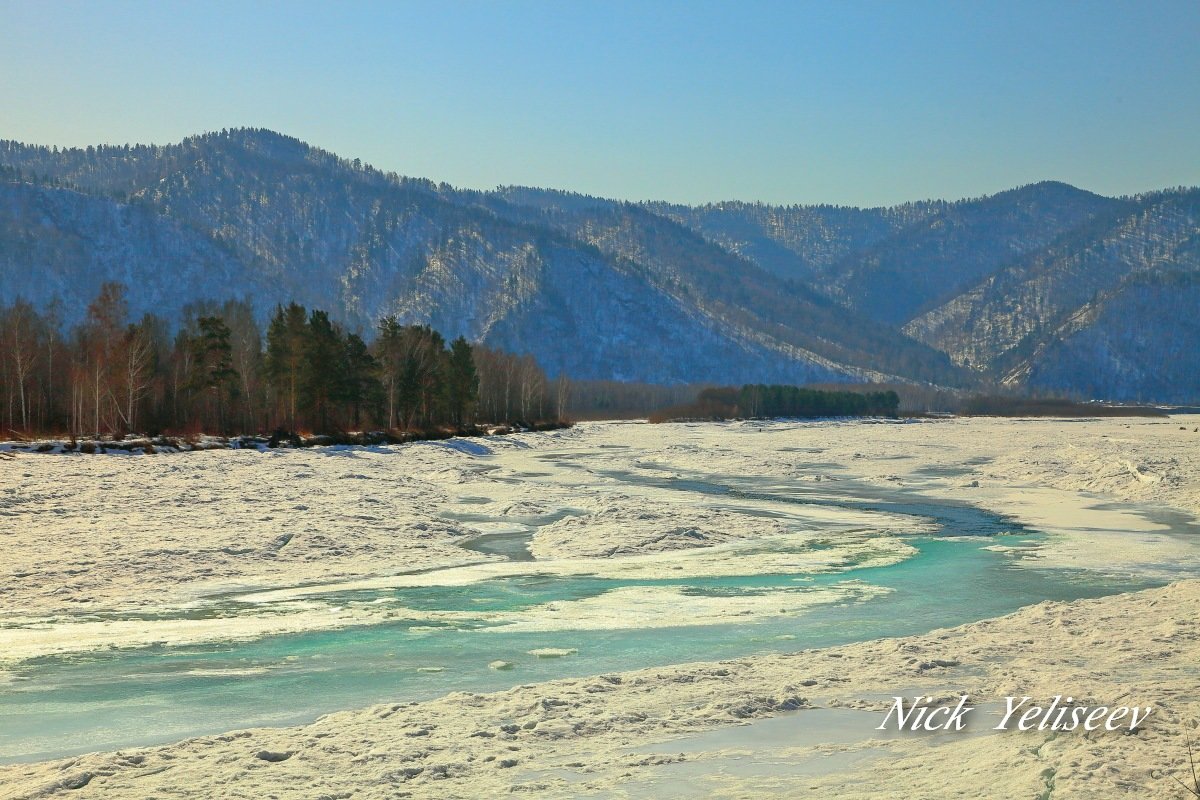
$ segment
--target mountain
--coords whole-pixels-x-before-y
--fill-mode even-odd
[[[255,294],[261,289],[254,277],[246,274],[236,256],[220,242],[141,205],[121,203],[69,189],[0,181],[0,303],[24,296],[44,305],[56,298],[64,302],[65,318],[76,321],[105,280],[118,280],[137,289],[141,308],[177,307],[184,298],[207,295],[214,286],[237,287],[237,294]]]
[[[264,317],[276,303],[294,299],[366,332],[386,313],[506,349],[532,353],[551,374],[661,382],[899,380],[968,388],[1005,386],[1094,397],[1192,402],[1200,395],[1200,375],[1185,344],[1194,340],[1198,262],[1197,190],[1181,189],[1112,199],[1051,181],[964,201],[933,200],[873,209],[726,202],[694,207],[663,203],[630,203],[523,186],[476,192],[381,171],[267,130],[240,129],[198,136],[167,146],[111,146],[64,150],[0,141],[0,303],[23,297],[43,306],[59,300],[66,320],[78,320],[103,280],[118,280],[129,286],[132,310],[173,315],[189,300],[248,297]]]
[[[812,281],[825,286],[844,260],[894,236],[908,227],[931,217],[948,204],[940,201],[910,203],[890,208],[863,209],[825,205],[811,206],[779,206],[731,201],[694,207],[661,203],[646,203],[649,210],[688,226],[724,249],[752,260],[781,278]]]
[[[904,330],[946,352],[963,366],[990,373],[1008,384],[1068,388],[1090,395],[1134,399],[1162,399],[1191,402],[1200,387],[1200,373],[1186,368],[1190,360],[1174,357],[1180,342],[1196,343],[1188,337],[1200,308],[1192,281],[1200,272],[1200,189],[1154,193],[1125,201],[1053,243],[1006,264],[968,290],[910,322]]]
[[[849,312],[805,283],[785,280],[755,263],[711,242],[683,224],[634,204],[580,197],[552,191],[523,188],[505,188],[495,193],[509,205],[529,209],[534,213],[524,219],[547,225],[594,247],[615,260],[644,265],[649,282],[699,309],[705,315],[764,343],[768,341],[840,364],[856,364],[883,376],[898,375],[929,382],[959,380],[942,353],[918,345],[889,326]]]
[[[871,318],[893,325],[903,325],[924,310],[946,301],[1013,258],[1039,248],[1106,211],[1121,207],[1124,203],[1056,182],[1044,182],[973,200],[954,202],[933,201],[908,204],[889,209],[852,209],[827,206],[807,207],[776,207],[730,203],[693,209],[659,204],[649,206],[696,229],[707,238],[735,252],[743,253],[777,274],[807,280],[841,302]]]
[[[1074,392],[1089,396],[1192,404],[1198,396],[1195,379],[1187,380],[1186,376],[1200,376],[1200,314],[1200,272],[1156,271],[1128,277],[1115,291],[1106,293],[1070,316],[1052,337],[1046,337],[1035,355],[1011,374],[1010,381],[1052,392]]]
[[[1044,246],[1122,203],[1059,183],[1049,182],[1019,188],[981,199],[949,204],[883,241],[848,256],[832,267],[834,291],[851,307],[877,319],[901,326],[928,308],[940,305],[1017,257]]]
[[[727,203],[691,208],[650,203],[649,207],[687,224],[710,241],[751,257],[774,272],[805,277],[811,287],[875,322],[891,325],[941,351],[976,375],[981,384],[1106,399],[1192,403],[1200,396],[1200,375],[1189,352],[1200,307],[1191,277],[1200,269],[1198,190],[1184,188],[1124,198],[1105,198],[1058,182],[1044,182],[981,198],[956,202],[911,203],[891,209],[856,209]]]
[[[961,382],[962,374],[944,354],[838,307],[801,286],[785,287],[759,268],[708,244],[688,229],[634,208],[631,224],[648,243],[663,223],[714,264],[701,264],[658,244],[642,253],[604,247],[530,208],[509,203],[499,194],[477,193],[384,173],[268,131],[240,130],[194,137],[169,147],[109,147],[64,151],[0,142],[0,164],[21,174],[12,190],[88,198],[112,216],[137,213],[194,236],[198,247],[229,253],[234,265],[209,269],[207,281],[180,281],[180,299],[251,295],[261,314],[286,299],[328,309],[350,326],[369,329],[383,314],[397,313],[407,322],[429,322],[443,332],[534,355],[549,372],[585,377],[656,381],[804,381],[873,378]],[[69,308],[84,308],[94,286],[76,280],[82,269],[97,279],[121,279],[131,288],[133,309],[174,310],[159,294],[142,292],[183,269],[170,254],[151,249],[131,267],[114,265],[80,218],[73,259],[47,258],[38,263],[39,280],[17,279],[32,264],[19,258],[6,260],[2,286],[6,301],[19,293],[40,304],[60,296]],[[15,243],[37,235],[42,222],[35,210],[18,205],[6,223],[7,237]],[[110,234],[129,253],[149,246],[139,231],[115,225]],[[745,271],[733,293],[723,292],[724,268]],[[902,355],[894,363],[878,356],[885,346]],[[160,258],[157,279],[140,266]],[[57,228],[70,231],[73,222],[62,218]],[[703,268],[708,285],[696,282]]]

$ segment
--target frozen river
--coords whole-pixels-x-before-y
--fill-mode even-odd
[[[1191,566],[1172,562],[1120,572],[1021,565],[1014,556],[1044,544],[1045,532],[990,513],[963,500],[932,495],[915,486],[891,488],[843,474],[836,480],[811,480],[839,466],[802,452],[805,471],[791,475],[720,472],[698,457],[690,470],[645,463],[636,450],[572,440],[535,452],[468,445],[455,451],[466,484],[425,509],[431,520],[457,527],[459,546],[489,558],[483,565],[384,570],[373,578],[223,592],[159,610],[91,610],[70,621],[94,624],[144,622],[148,628],[179,622],[267,617],[327,613],[362,617],[356,623],[280,634],[126,646],[87,647],[25,659],[9,666],[8,681],[0,690],[0,759],[12,762],[171,740],[229,729],[303,722],[334,710],[433,697],[453,691],[481,692],[557,678],[907,635],[1000,615],[1043,600],[1070,600],[1162,584],[1173,570],[1190,575]],[[729,519],[740,535],[703,547],[614,554],[607,558],[533,558],[535,535],[595,515],[598,494],[621,505],[624,523],[635,528],[642,509],[703,509],[718,528]],[[370,451],[372,480],[413,468],[401,449]],[[1160,530],[1191,547],[1196,526],[1179,515],[1155,521]],[[969,463],[920,467],[922,477],[945,481],[969,472]],[[498,512],[497,502],[516,488],[524,501]]]

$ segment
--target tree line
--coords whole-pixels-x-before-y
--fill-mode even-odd
[[[0,414],[8,433],[86,436],[145,434],[249,433],[280,430],[322,433],[384,429],[394,431],[461,430],[480,422],[529,425],[564,418],[571,387],[564,377],[551,382],[533,358],[468,343],[462,336],[449,342],[430,326],[402,324],[395,316],[382,319],[369,338],[344,328],[325,311],[291,303],[275,307],[264,332],[249,301],[201,302],[185,306],[177,329],[151,312],[132,321],[123,285],[105,283],[79,323],[66,329],[60,303],[39,310],[21,299],[0,310]]]
[[[874,392],[830,391],[786,385],[766,385],[757,384],[742,386],[736,397],[736,405],[743,415],[749,417],[825,417],[848,416],[877,416],[896,417],[899,405],[899,395],[893,390]]]
[[[894,417],[898,414],[900,398],[894,390],[876,391],[826,390],[786,385],[747,384],[741,387],[712,387],[701,390],[693,402],[664,409],[650,416],[652,422],[692,419],[768,418],[777,417],[808,418],[862,416],[877,416]]]

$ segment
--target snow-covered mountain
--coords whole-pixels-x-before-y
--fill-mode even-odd
[[[1094,395],[1178,399],[1199,395],[1196,371],[1183,375],[1184,360],[1158,360],[1157,338],[1134,345],[1125,330],[1151,330],[1164,340],[1186,334],[1195,314],[1196,223],[1195,192],[1177,191],[1136,198],[1105,198],[1058,183],[1043,183],[971,201],[913,203],[884,210],[726,203],[698,207],[625,203],[548,190],[513,188],[481,193],[385,173],[269,131],[237,130],[192,137],[177,145],[108,147],[62,150],[0,141],[0,303],[21,296],[43,306],[61,300],[64,317],[76,320],[104,280],[119,280],[129,287],[132,311],[152,310],[170,317],[191,299],[250,298],[262,316],[284,300],[327,309],[352,327],[368,330],[385,313],[537,357],[551,374],[653,381],[801,381],[882,378],[959,385],[998,381]]]
[[[970,201],[913,203],[884,210],[727,203],[694,208],[656,204],[649,207],[681,221],[732,252],[747,254],[775,272],[796,277],[844,305],[941,350],[985,383],[1097,398],[1192,403],[1200,396],[1197,321],[1200,316],[1200,190],[1182,188],[1125,198],[1105,198],[1061,183],[1045,182]]]
[[[1193,369],[1200,339],[1195,336],[1200,304],[1195,282],[1200,273],[1200,190],[1174,190],[1129,199],[1094,217],[1089,223],[1002,266],[959,295],[909,322],[903,330],[949,353],[960,364],[992,374],[1007,384],[1066,389],[1093,396],[1190,402],[1200,395],[1200,371]]]
[[[519,352],[532,352],[549,372],[584,377],[668,381],[802,381],[894,376],[956,383],[963,377],[944,354],[839,307],[801,286],[757,285],[773,277],[666,219],[632,208],[637,237],[662,222],[687,239],[691,250],[657,246],[638,255],[595,241],[503,197],[387,175],[269,131],[241,130],[190,138],[179,145],[58,151],[9,143],[0,144],[0,164],[21,173],[4,188],[14,196],[42,198],[5,207],[1,294],[6,301],[19,294],[41,305],[59,297],[78,314],[103,279],[120,279],[130,288],[132,309],[173,313],[186,299],[250,296],[261,314],[287,299],[330,310],[351,326],[368,329],[385,313]],[[755,307],[755,293],[773,304],[768,314]],[[701,250],[713,264],[696,264],[690,257]],[[702,287],[692,274],[703,267],[708,285]],[[893,362],[878,356],[887,348],[899,355]],[[48,217],[42,207],[57,204],[61,211]]]

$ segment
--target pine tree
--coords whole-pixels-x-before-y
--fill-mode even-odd
[[[456,425],[460,427],[466,423],[469,411],[478,396],[479,380],[475,365],[471,346],[461,335],[452,342],[448,358],[445,383],[447,391],[447,402],[451,420]]]
[[[300,392],[302,405],[309,418],[317,422],[322,433],[330,430],[330,417],[334,404],[343,396],[345,376],[344,347],[340,330],[330,321],[327,311],[313,310],[310,315],[308,326],[308,335],[303,347],[303,360],[300,378]]]
[[[440,406],[443,399],[442,383],[444,378],[446,356],[445,349],[445,341],[441,333],[427,326],[413,327],[415,343],[409,354],[413,364],[413,375],[416,380],[420,401],[420,411],[426,423],[434,423],[440,415]]]
[[[401,326],[393,316],[381,321],[379,341],[377,345],[388,406],[389,427],[411,428],[419,413],[427,422],[432,422],[437,413],[444,361],[444,341],[441,334],[427,326]]]
[[[231,330],[220,317],[204,316],[197,319],[198,333],[191,341],[193,364],[193,388],[201,391],[206,403],[211,402],[215,409],[215,421],[218,429],[223,431],[227,429],[226,413],[227,407],[237,390],[237,374],[232,365]]]
[[[269,324],[267,336],[266,369],[268,380],[283,405],[290,429],[296,431],[301,377],[305,361],[305,347],[308,336],[307,313],[304,307],[291,302],[288,306],[278,306]]]
[[[354,429],[359,429],[362,407],[376,404],[380,391],[380,385],[377,376],[377,365],[366,344],[359,335],[351,333],[346,336],[344,344],[344,374],[342,383],[340,400],[350,406],[351,424]]]

